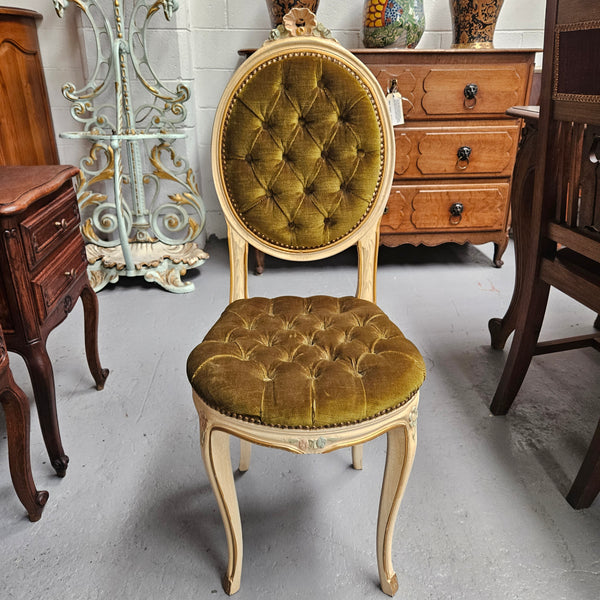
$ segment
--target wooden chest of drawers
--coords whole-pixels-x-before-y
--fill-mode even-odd
[[[381,225],[381,244],[394,247],[402,243],[433,245],[449,242],[480,244],[490,242],[495,244],[494,265],[502,266],[501,257],[507,245],[510,220],[509,199],[512,173],[521,129],[520,120],[506,116],[505,111],[513,105],[527,104],[532,83],[535,51],[530,50],[382,50],[359,49],[352,51],[371,69],[386,92],[396,89],[402,94],[405,123],[395,128],[397,154],[394,184]]]

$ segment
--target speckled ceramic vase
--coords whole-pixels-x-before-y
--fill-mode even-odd
[[[366,47],[377,48],[386,47],[409,48],[415,48],[420,40],[425,29],[425,19],[423,7],[423,0],[365,0],[363,25],[363,42]]]
[[[453,22],[453,48],[493,48],[493,40],[497,19],[503,4],[504,0],[450,0],[450,5]]]
[[[320,0],[266,0],[267,6],[271,20],[272,27],[275,28],[282,23],[283,17],[293,8],[307,8],[316,14]]]

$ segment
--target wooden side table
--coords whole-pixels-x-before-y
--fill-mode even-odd
[[[28,399],[14,381],[9,366],[8,354],[1,327],[0,328],[0,402],[3,407],[6,419],[10,473],[16,493],[28,512],[29,519],[34,522],[39,520],[48,498],[48,492],[36,490],[31,471],[29,443],[30,429],[30,413]]]
[[[50,332],[67,317],[80,296],[83,301],[86,357],[98,390],[102,389],[109,372],[100,365],[97,346],[98,302],[87,278],[87,260],[84,243],[79,230],[80,217],[72,179],[78,172],[77,168],[69,166],[33,166],[29,167],[0,167],[0,323],[4,331],[7,348],[21,355],[24,359],[30,374],[43,436],[52,466],[59,476],[64,476],[68,465],[68,458],[63,451],[57,419],[53,370],[46,349],[46,341]]]

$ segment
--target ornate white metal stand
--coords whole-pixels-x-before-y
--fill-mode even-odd
[[[198,267],[209,257],[194,241],[204,228],[205,212],[192,169],[173,147],[172,142],[186,135],[179,130],[188,113],[184,105],[191,95],[188,88],[180,82],[172,92],[159,79],[150,65],[147,53],[147,28],[151,18],[161,9],[166,19],[170,20],[178,5],[176,0],[131,0],[127,28],[123,0],[104,0],[112,5],[113,26],[101,5],[101,0],[52,0],[59,18],[70,3],[76,5],[90,21],[96,42],[96,63],[87,83],[78,90],[71,82],[63,85],[63,95],[72,102],[71,113],[74,119],[83,125],[83,131],[62,133],[60,137],[90,140],[90,153],[80,161],[81,174],[78,184],[78,199],[89,263],[88,273],[95,291],[123,276],[141,276],[173,292],[190,292],[195,285],[181,280],[187,269]],[[130,84],[140,81],[143,94],[150,93],[150,100],[133,109]],[[133,66],[136,78],[130,82],[129,63]],[[109,191],[111,179],[113,200],[109,200]],[[144,159],[151,166],[143,170]]]

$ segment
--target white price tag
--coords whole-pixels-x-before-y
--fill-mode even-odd
[[[393,126],[400,125],[404,124],[404,117],[402,99],[402,95],[398,92],[387,93],[387,102]]]

